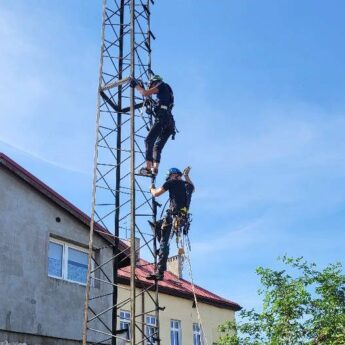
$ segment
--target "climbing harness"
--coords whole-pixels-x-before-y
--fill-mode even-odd
[[[169,112],[171,117],[173,130],[171,131],[172,140],[175,140],[175,137],[178,132],[179,134],[179,130],[177,129],[175,121],[171,112],[173,105],[168,107],[168,106],[161,106],[157,105],[157,102],[149,96],[144,99],[143,100],[143,104],[141,108],[140,109],[140,115],[144,121],[147,131],[151,130],[150,129],[144,117],[144,107],[145,109],[145,113],[150,116],[157,118],[157,114],[156,114],[159,109],[160,108],[165,109]]]
[[[172,110],[174,106],[174,97],[173,92],[170,86],[166,84],[169,89],[171,100],[171,104],[167,105],[169,106],[163,105],[159,105],[157,101],[152,98],[151,96],[143,97],[143,104],[140,110],[140,115],[144,121],[147,131],[151,130],[150,129],[144,117],[144,108],[146,114],[155,118],[157,118],[159,109],[165,109],[171,117],[173,123],[169,122],[169,126],[172,125],[173,129],[171,133],[172,140],[176,140],[175,139],[176,134],[180,132],[179,131],[176,126],[175,121],[172,114]],[[156,86],[158,86],[164,81],[159,75],[155,75],[149,80],[148,88],[151,88],[153,81],[162,81]],[[140,80],[136,80],[136,83],[142,87],[144,87],[144,83]],[[152,119],[150,123],[152,126]]]
[[[156,102],[152,99],[153,98],[149,96],[147,97],[146,97],[143,103],[143,107],[145,107],[145,110],[146,114],[155,116],[154,111],[154,109],[156,105]]]
[[[190,241],[188,235],[190,227],[190,223],[192,222],[192,215],[188,211],[186,208],[183,208],[177,215],[173,217],[173,232],[175,232],[176,238],[176,244],[179,251],[179,253],[184,253],[184,249],[186,243],[187,246],[190,251],[191,249]]]
[[[172,231],[170,237],[172,238],[175,234],[176,238],[176,244],[178,249],[178,253],[180,254],[184,254],[185,250],[184,249],[186,244],[190,252],[191,246],[189,238],[189,231],[192,220],[192,215],[188,212],[187,208],[183,207],[176,215],[172,215]]]

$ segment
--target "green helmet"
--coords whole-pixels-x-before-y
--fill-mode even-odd
[[[152,83],[158,81],[163,81],[163,78],[159,75],[155,75],[150,78],[150,83]]]

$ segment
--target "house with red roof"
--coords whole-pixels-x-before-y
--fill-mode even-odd
[[[81,344],[89,233],[90,217],[4,154],[0,153],[0,297],[0,342],[35,344],[57,344],[72,345]],[[219,296],[182,278],[179,257],[171,257],[169,261],[168,270],[163,281],[159,282],[159,295],[160,303],[165,309],[160,314],[160,333],[162,345],[200,345],[205,335],[208,344],[214,344],[218,337],[217,326],[224,321],[234,319],[235,312],[242,308],[237,303]],[[97,235],[94,241],[95,253],[99,261],[111,259],[113,238],[111,234],[97,223],[95,227]],[[121,243],[121,249],[124,253],[123,266],[119,273],[118,284],[129,286],[130,268],[125,254],[128,249],[126,243]],[[136,273],[142,287],[152,284],[144,278],[155,269],[152,264],[140,258],[140,265]],[[128,324],[129,308],[125,304],[119,312],[119,323]],[[150,331],[150,324],[155,325],[155,315],[148,315],[142,322],[148,335]],[[143,314],[148,310],[153,310],[152,301],[143,299],[140,307]],[[103,322],[111,324],[111,315],[104,315]],[[203,323],[204,336],[199,325],[200,316]],[[89,341],[97,343],[96,335]],[[100,289],[99,294],[108,292]],[[144,339],[140,344],[147,344]],[[129,343],[123,339],[122,344]],[[111,305],[111,295],[108,303]]]

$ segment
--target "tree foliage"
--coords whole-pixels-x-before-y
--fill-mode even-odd
[[[286,269],[280,271],[259,267],[256,272],[260,277],[262,287],[258,293],[263,297],[262,312],[257,312],[253,310],[242,310],[236,323],[229,321],[219,326],[220,336],[217,345],[345,345],[345,276],[342,269],[342,265],[338,263],[329,265],[321,271],[317,269],[314,263],[309,263],[300,258],[291,258],[284,256],[281,260]]]

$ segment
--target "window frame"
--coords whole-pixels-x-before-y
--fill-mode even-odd
[[[148,338],[150,338],[151,334],[148,334],[148,329],[154,329],[154,332],[152,333],[156,333],[157,331],[157,320],[156,316],[152,315],[146,315],[146,320],[145,325],[146,323],[145,330],[145,335],[147,338],[145,338],[145,344],[148,345],[154,345],[158,343],[156,341],[152,342],[147,339]],[[149,322],[148,318],[152,318],[154,321],[154,323]]]
[[[202,328],[201,328],[199,323],[194,323],[192,324],[193,336],[193,345],[204,345],[203,338]],[[198,336],[200,337],[200,341],[199,343],[195,342],[195,340]]]
[[[77,245],[72,244],[66,241],[60,240],[53,237],[49,237],[48,245],[47,258],[48,264],[47,266],[48,276],[52,278],[67,281],[71,283],[74,283],[79,285],[86,286],[86,282],[84,283],[70,279],[68,279],[68,259],[69,253],[68,249],[70,248],[84,253],[88,255],[89,250],[85,248]],[[49,250],[49,243],[53,243],[57,244],[62,245],[62,273],[61,277],[53,275],[49,273],[49,258],[48,254]],[[91,269],[93,269],[93,263],[91,260]]]
[[[119,329],[122,329],[121,324],[122,323],[128,324],[128,332],[127,334],[126,332],[125,341],[128,342],[131,340],[131,312],[127,310],[120,310],[119,315]],[[128,314],[128,318],[123,318],[121,317],[121,313],[125,313]],[[127,335],[128,333],[128,337],[127,339]]]
[[[170,345],[182,345],[182,327],[181,320],[171,319],[170,320]],[[178,344],[172,344],[171,340],[171,336],[173,331],[177,331],[178,333]],[[178,328],[172,327],[172,323],[174,322],[177,322],[178,326]]]

